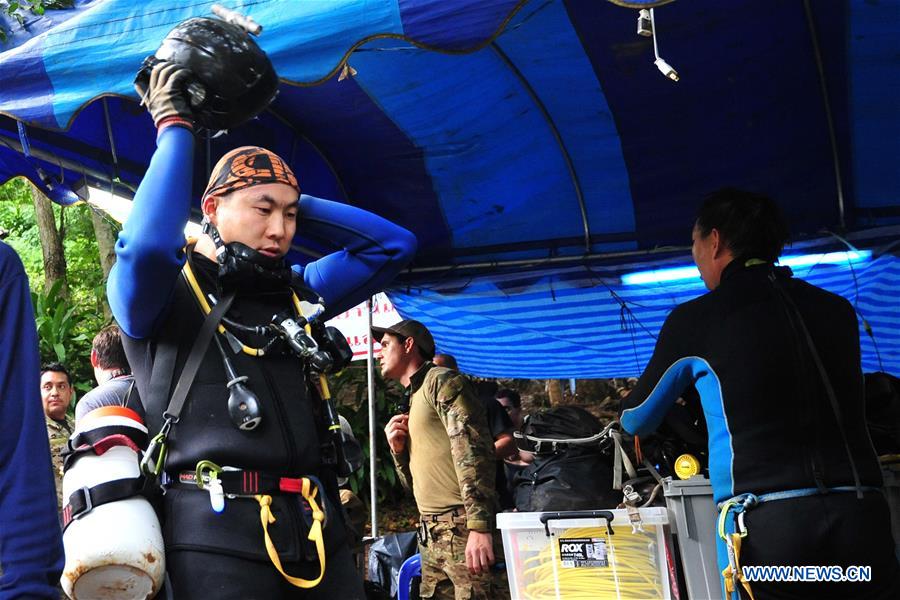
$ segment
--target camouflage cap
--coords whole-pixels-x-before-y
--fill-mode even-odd
[[[427,327],[417,320],[406,319],[394,325],[385,328],[372,326],[372,332],[376,340],[380,342],[385,333],[389,333],[404,338],[412,338],[426,359],[432,359],[435,353],[435,343],[433,338]]]

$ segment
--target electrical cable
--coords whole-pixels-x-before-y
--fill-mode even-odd
[[[632,534],[630,525],[615,527],[616,535],[609,536],[603,527],[571,528],[555,533],[553,539],[538,553],[525,559],[522,566],[522,580],[518,588],[525,593],[521,596],[528,600],[539,600],[565,598],[569,600],[595,600],[599,598],[612,597],[621,600],[656,599],[665,597],[667,582],[659,575],[664,566],[659,565],[659,553],[656,526],[644,525],[643,530]],[[607,567],[563,567],[558,552],[558,541],[567,538],[600,538],[606,545]]]
[[[859,283],[852,260],[848,256],[847,263],[849,268],[854,282],[855,292],[853,304],[854,310],[861,320],[864,330],[867,334],[872,342],[874,348],[880,371],[884,372],[884,367],[877,342],[875,338],[873,330],[870,324],[860,309],[858,304],[859,298]],[[850,242],[842,236],[827,229],[824,231],[847,246],[852,252],[858,252],[858,249]]]

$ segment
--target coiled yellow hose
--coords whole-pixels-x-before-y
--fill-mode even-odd
[[[568,600],[598,600],[603,599],[634,600],[658,600],[666,596],[665,583],[659,572],[666,566],[657,564],[659,559],[656,526],[644,525],[644,531],[632,534],[630,526],[616,527],[616,535],[607,536],[605,528],[570,528],[559,533],[551,539],[544,549],[532,556],[525,558],[521,571],[520,591],[525,600],[563,599]],[[563,567],[558,554],[560,538],[600,538],[606,541],[608,567]]]

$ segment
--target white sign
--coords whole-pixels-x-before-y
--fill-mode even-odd
[[[328,321],[327,325],[336,327],[343,333],[354,353],[354,360],[366,359],[368,349],[368,318],[366,312],[366,303],[364,302]],[[395,324],[402,320],[389,299],[385,294],[378,293],[373,301],[372,314],[373,326],[387,327]],[[380,345],[376,340],[373,347],[376,354],[380,349]]]

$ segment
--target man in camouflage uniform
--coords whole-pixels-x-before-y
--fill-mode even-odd
[[[74,421],[68,413],[73,391],[69,374],[65,366],[59,363],[52,363],[43,367],[41,375],[40,388],[51,452],[58,504],[58,508],[62,509],[62,490],[63,460],[61,454],[66,447],[67,442],[74,429]]]
[[[419,542],[422,570],[420,593],[422,598],[491,599],[509,597],[500,539],[492,534],[498,499],[494,485],[494,451],[484,408],[465,376],[456,371],[436,366],[431,362],[435,351],[434,340],[426,327],[417,321],[406,320],[388,328],[373,328],[374,335],[381,343],[381,371],[384,378],[399,380],[407,389],[409,412],[392,417],[385,430],[397,471],[405,488],[412,490],[421,516]]]

